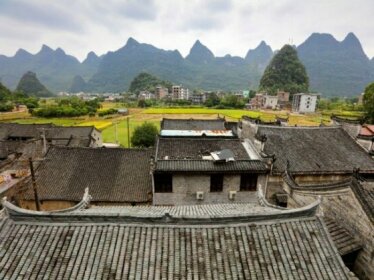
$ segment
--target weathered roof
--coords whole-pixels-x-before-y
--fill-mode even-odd
[[[225,119],[174,119],[170,119],[164,118],[161,122],[161,130],[226,130],[225,127]]]
[[[129,149],[83,148],[61,147],[51,147],[48,152],[45,159],[36,170],[38,192],[40,200],[55,200],[80,201],[84,189],[88,187],[92,196],[94,201],[127,202],[146,202],[150,200],[150,194],[152,190],[150,171],[150,158],[155,151],[147,149]],[[33,199],[33,193],[31,191],[26,194],[26,199]]]
[[[133,217],[126,222],[121,222],[113,212],[110,223],[96,220],[97,215],[76,211],[73,217],[66,213],[36,214],[24,220],[7,211],[8,214],[0,218],[0,275],[4,278],[16,277],[26,279],[42,277],[49,279],[126,279],[130,278],[149,279],[203,278],[212,279],[291,279],[352,279],[337,252],[322,221],[317,217],[281,218],[264,221],[245,220],[243,216],[238,219],[227,220],[223,223],[216,222],[210,218],[201,218],[197,217],[190,219],[180,218],[181,224],[174,223],[171,215],[162,220],[154,218],[149,220]],[[25,213],[36,212],[24,210]]]
[[[205,136],[210,137],[234,137],[233,131],[229,130],[167,130],[163,129],[162,131],[161,129],[160,135],[166,137],[201,137]]]
[[[333,220],[334,219],[324,217],[324,221],[326,224],[328,230],[334,243],[338,250],[340,255],[342,256],[358,250],[362,248],[362,246],[359,241],[355,238],[344,228]]]
[[[71,126],[67,127],[52,127],[46,130],[46,138],[49,139],[68,139],[72,136],[79,138],[90,138],[92,130],[94,129],[94,126]]]
[[[15,139],[19,138],[34,139],[40,139],[41,135],[44,130],[47,140],[55,140],[54,145],[73,146],[89,146],[91,139],[91,134],[94,129],[94,126],[70,126],[72,127],[55,126],[52,124],[28,124],[6,123],[0,123],[0,140]]]
[[[158,159],[202,159],[203,156],[210,155],[211,152],[219,151],[225,149],[230,149],[234,154],[235,160],[244,159],[250,159],[249,156],[244,147],[239,139],[212,139],[180,138],[165,138],[161,137],[158,141],[156,154]]]
[[[158,139],[156,150],[156,164],[155,168],[156,172],[231,172],[264,172],[268,169],[265,163],[259,160],[251,159],[241,140],[237,139],[209,139],[205,138],[201,139],[191,138],[166,138],[162,137]],[[213,161],[211,153],[221,151],[224,150],[230,150],[234,156],[234,161],[232,161],[221,163]]]
[[[210,160],[158,160],[156,163],[156,172],[193,172],[197,171],[206,172],[223,172],[227,173],[232,172],[251,173],[255,172],[262,173],[266,172],[268,169],[265,163],[259,160],[238,160],[230,162],[220,163],[216,163]]]
[[[16,153],[24,146],[22,142],[18,141],[6,140],[0,140],[0,159],[6,159],[8,156],[9,155],[13,153]]]
[[[352,173],[354,168],[359,168],[363,172],[374,172],[374,161],[341,127],[325,127],[311,128],[263,126],[259,125],[257,133],[258,138],[266,134],[267,139],[265,143],[264,152],[269,155],[276,154],[273,172],[284,172],[287,164],[287,159],[290,163],[290,172],[295,173]]]
[[[54,125],[50,124],[27,124],[7,123],[0,123],[0,133],[1,139],[5,140],[9,138],[39,138],[41,133],[43,128],[44,129],[50,128]]]
[[[360,203],[363,209],[368,216],[372,223],[374,224],[374,182],[361,182],[356,179],[353,179],[352,190],[355,195],[357,199]]]

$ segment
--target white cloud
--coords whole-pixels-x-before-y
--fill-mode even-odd
[[[339,40],[343,39],[348,32],[354,32],[361,41],[365,50],[369,57],[374,56],[374,25],[372,19],[374,12],[374,3],[370,0],[320,0],[308,1],[286,0],[232,0],[228,1],[222,0],[126,0],[70,0],[60,1],[38,0],[14,0],[10,1],[0,1],[0,54],[13,55],[19,47],[34,52],[38,51],[43,43],[55,48],[60,46],[68,53],[83,59],[88,52],[92,50],[99,54],[122,47],[130,36],[141,42],[146,42],[165,49],[177,49],[186,56],[195,40],[199,39],[218,56],[228,54],[244,56],[249,49],[256,47],[261,40],[265,40],[274,49],[279,49],[282,45],[291,41],[295,44],[300,44],[313,32],[324,32],[333,34]]]

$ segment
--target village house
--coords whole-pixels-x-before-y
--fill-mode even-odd
[[[288,92],[281,91],[277,91],[278,103],[278,105],[279,109],[283,110],[287,110],[291,111],[290,93]]]
[[[268,169],[266,164],[260,158],[248,142],[237,139],[203,138],[187,138],[159,137],[156,146],[156,153],[153,172],[154,183],[153,200],[153,205],[174,205],[212,203],[223,203],[250,202],[256,200],[256,191],[260,186],[265,184],[265,174]]]
[[[46,210],[54,210],[72,207],[80,201],[85,188],[90,188],[90,192],[92,196],[92,203],[95,205],[121,205],[150,204],[152,201],[152,179],[150,173],[150,160],[154,152],[150,149],[142,149],[100,148],[60,147],[56,146],[50,148],[44,159],[38,165],[35,172],[37,191],[40,203],[41,209]],[[20,206],[26,209],[36,209],[35,195],[33,191],[31,177],[20,189],[18,200]]]
[[[248,105],[248,109],[259,109],[263,108],[264,102],[264,98],[265,94],[263,93],[256,93],[254,97],[250,99],[250,101]]]
[[[52,124],[27,124],[5,123],[0,123],[0,141],[14,141],[19,143],[30,140],[36,140],[41,139],[43,142],[45,138],[48,145],[74,146],[89,147],[100,147],[102,144],[102,139],[101,132],[93,126],[56,126]]]
[[[236,137],[236,127],[234,124],[227,122],[224,118],[210,119],[171,119],[163,118],[161,122],[161,128],[160,135],[164,137]]]
[[[268,200],[283,207],[301,207],[322,196],[321,210],[326,220],[331,225],[330,232],[336,239],[334,240],[348,266],[363,279],[369,279],[373,272],[372,268],[373,236],[373,224],[363,208],[374,209],[373,200],[369,197],[374,197],[374,189],[371,181],[374,176],[374,162],[366,151],[341,127],[283,127],[249,124],[251,125],[242,125],[243,135],[252,139],[254,145],[264,160],[270,158],[272,162],[267,180],[265,193]],[[364,193],[370,198],[362,204],[356,193]],[[366,182],[362,184],[352,177],[355,173]]]
[[[163,87],[161,86],[157,86],[155,90],[155,98],[159,100],[162,99],[167,98],[169,94],[168,88]]]
[[[366,124],[362,124],[361,120],[356,120],[348,119],[336,116],[332,116],[331,118],[334,124],[342,127],[351,137],[355,139],[357,143],[365,149],[370,155],[374,155],[374,125]]]
[[[149,100],[156,99],[156,98],[155,94],[148,91],[140,91],[138,96],[138,100]]]
[[[363,124],[361,128],[359,133],[356,138],[358,143],[368,151],[370,155],[374,156],[374,125],[367,125]]]
[[[241,204],[227,204],[163,207],[152,206],[142,207],[95,207],[87,208],[90,204],[90,191],[86,190],[84,197],[75,207],[52,212],[25,210],[17,207],[5,200],[2,202],[4,208],[0,213],[0,247],[1,251],[0,274],[4,279],[22,277],[26,279],[34,278],[58,279],[126,279],[130,278],[149,279],[203,278],[208,279],[291,279],[357,279],[345,266],[334,245],[323,221],[316,214],[318,207],[318,201],[300,209],[280,209],[265,205]]]
[[[273,110],[277,108],[278,102],[278,98],[277,96],[265,95],[264,97],[264,101],[263,108],[268,109],[273,109]]]

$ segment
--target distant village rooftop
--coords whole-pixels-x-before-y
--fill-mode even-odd
[[[47,153],[44,161],[42,161],[36,171],[37,182],[39,197],[40,201],[68,201],[75,202],[80,201],[85,188],[90,188],[92,197],[94,202],[109,202],[118,203],[147,202],[151,201],[152,183],[150,172],[150,159],[154,152],[152,149],[121,149],[65,147],[51,147]],[[35,198],[30,186],[25,194],[25,200],[31,200]]]
[[[204,136],[209,137],[233,137],[235,136],[231,128],[227,130],[225,118],[211,119],[171,119],[163,118],[161,122],[161,130],[160,135],[166,137],[200,137]]]
[[[325,173],[352,173],[354,169],[359,168],[361,173],[374,173],[374,163],[368,154],[340,127],[287,127],[265,126],[259,125],[256,136],[258,141],[265,140],[263,151],[266,155],[275,155],[274,172],[281,173],[285,171],[288,161],[290,165],[289,169],[293,174],[298,173],[307,173],[312,174]]]

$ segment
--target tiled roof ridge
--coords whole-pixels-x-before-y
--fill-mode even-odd
[[[279,129],[281,130],[286,129],[290,129],[303,130],[301,129],[310,130],[334,130],[332,129],[339,130],[345,130],[340,126],[318,126],[281,126],[263,125],[258,125],[259,128],[266,128]]]
[[[81,211],[88,206],[91,198],[87,189],[81,202],[73,207],[62,210],[54,211],[40,211],[28,210],[20,208],[3,199],[2,204],[5,210],[5,214],[14,221],[29,221],[70,222],[92,222],[96,223],[105,222],[114,222],[137,223],[152,224],[156,223],[160,224],[187,225],[203,224],[212,225],[228,224],[257,223],[265,221],[284,220],[315,217],[320,201],[320,199],[306,206],[295,209],[281,209],[274,207],[274,211],[261,213],[230,213],[227,215],[219,215],[210,213],[203,215],[198,215],[194,214],[190,215],[186,214],[172,216],[169,212],[165,211],[155,215],[124,212],[105,213],[101,212],[96,213]],[[220,207],[219,204],[210,207]],[[192,209],[197,206],[191,206]],[[151,210],[153,206],[149,206]]]
[[[339,181],[330,183],[313,184],[309,184],[301,185],[296,182],[290,172],[286,170],[287,171],[283,172],[282,177],[284,181],[291,189],[296,190],[305,190],[310,191],[317,190],[315,191],[328,190],[338,190],[347,189],[351,186],[352,182],[352,178],[343,179]]]
[[[57,149],[64,150],[62,149],[69,150],[106,150],[110,151],[114,150],[133,151],[148,151],[154,149],[152,148],[143,148],[139,147],[133,148],[125,148],[119,147],[109,148],[103,147],[99,148],[93,147],[72,146],[51,146],[50,149]]]
[[[367,214],[372,223],[374,224],[374,205],[368,205],[368,201],[369,197],[364,193],[362,184],[361,184],[359,180],[355,178],[353,178],[352,182],[352,186],[351,188],[356,197],[360,203],[363,209]]]
[[[185,140],[198,141],[202,141],[202,139],[201,138],[191,137],[182,137],[184,138],[178,137],[164,137],[160,135],[158,137],[161,139],[165,139],[170,141],[171,140],[176,139],[180,140],[181,139]],[[234,141],[239,142],[243,142],[244,140],[237,138],[219,138],[219,141],[230,141],[230,142]],[[215,138],[204,138],[204,141],[217,141],[217,139]]]
[[[179,119],[171,118],[164,118],[161,120],[174,121],[220,121],[220,122],[225,120],[225,118],[221,118],[207,119],[188,118]]]

